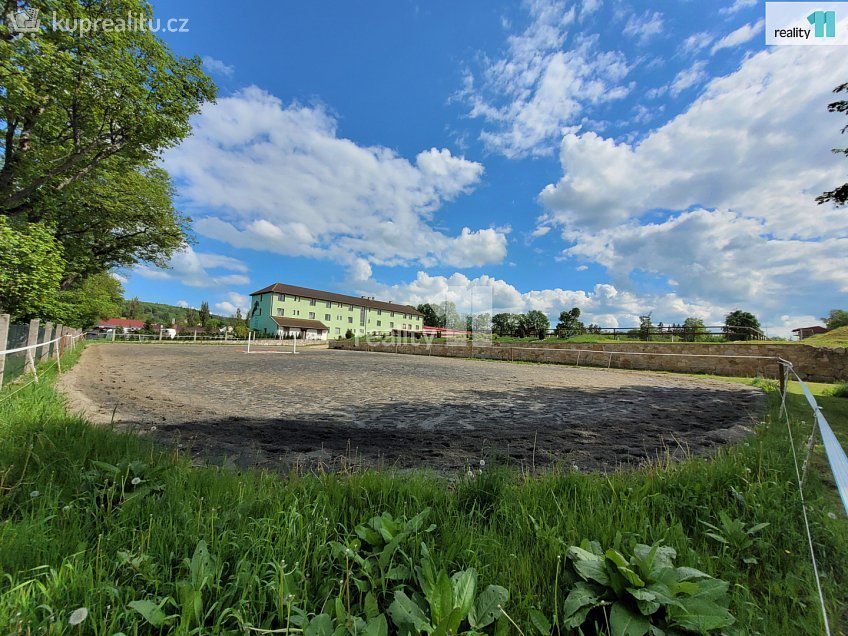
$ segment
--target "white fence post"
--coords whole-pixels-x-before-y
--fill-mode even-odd
[[[7,347],[8,343],[8,335],[10,320],[10,314],[0,314],[0,351],[4,351]],[[6,354],[0,354],[0,388],[2,388],[3,382],[3,377],[4,371]]]
[[[41,347],[39,350],[39,357],[38,355],[39,362],[43,362],[47,360],[49,352],[50,346],[48,343],[52,340],[53,323],[49,321],[45,323],[44,334]]]
[[[38,336],[40,324],[40,320],[38,318],[30,320],[26,347],[35,347],[38,343]],[[35,373],[35,357],[32,349],[27,350],[25,369],[25,373]]]

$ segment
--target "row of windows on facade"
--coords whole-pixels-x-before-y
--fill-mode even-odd
[[[293,317],[300,317],[300,310],[292,310],[290,316]],[[414,328],[412,324],[404,323],[401,328],[405,330]],[[281,308],[277,308],[277,316],[285,316],[285,310]],[[316,319],[316,312],[308,312],[308,319],[312,320]],[[332,319],[331,314],[324,314],[324,321],[331,321]],[[376,326],[381,327],[383,322],[380,320],[376,320]],[[353,317],[348,317],[348,323],[352,325],[354,321]],[[337,314],[336,319],[340,321],[343,319],[343,316]],[[394,328],[396,323],[390,322],[388,327]],[[364,326],[364,317],[360,322],[360,326]]]
[[[289,297],[292,301],[297,302],[301,300],[309,300],[309,306],[317,306],[317,299],[305,299],[298,296],[290,295]],[[286,299],[286,294],[278,294],[277,297],[280,302],[284,302]],[[332,308],[332,301],[325,301],[325,307],[328,309]],[[348,311],[353,311],[355,305],[351,304],[348,304]],[[410,319],[413,317],[408,314],[403,314],[404,319]],[[337,308],[342,308],[344,303],[337,303]],[[377,315],[382,315],[382,310],[376,309]],[[393,311],[389,313],[391,317],[395,317],[395,312]],[[277,315],[283,315],[282,313]]]

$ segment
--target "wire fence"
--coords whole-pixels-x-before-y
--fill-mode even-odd
[[[53,359],[58,360],[65,348],[76,342],[82,335],[81,330],[50,322],[42,323],[37,318],[26,323],[11,323],[9,314],[0,314],[0,387],[15,382],[30,373],[37,379],[36,367],[41,363]]]

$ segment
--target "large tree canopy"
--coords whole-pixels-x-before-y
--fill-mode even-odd
[[[121,157],[137,166],[149,166],[163,150],[179,143],[190,131],[189,117],[198,112],[202,103],[215,98],[215,84],[202,72],[200,59],[175,57],[161,39],[148,30],[92,30],[85,33],[43,27],[38,33],[17,35],[9,28],[7,15],[17,2],[6,0],[0,31],[0,109],[0,140],[3,164],[0,168],[0,209],[4,214],[25,213],[31,221],[41,220],[44,200],[89,176],[101,164],[113,157]],[[47,16],[72,19],[125,19],[128,14],[152,16],[151,5],[141,0],[32,0],[26,4]]]
[[[50,229],[40,224],[20,223],[18,227],[13,227],[5,217],[0,216],[0,313],[10,313],[15,320],[37,317],[53,316],[56,309],[56,292],[63,274],[61,252],[61,246],[57,244]]]
[[[49,277],[24,281],[19,273],[15,288],[1,280],[0,295],[7,306],[15,303],[16,315],[68,316],[71,301],[80,307],[71,317],[81,323],[94,319],[95,314],[112,309],[117,288],[113,279],[103,278],[110,269],[146,262],[162,266],[188,241],[188,219],[174,208],[172,181],[158,163],[163,150],[177,145],[190,131],[190,119],[205,102],[215,99],[215,84],[202,72],[200,59],[176,57],[150,29],[113,27],[131,14],[137,25],[153,15],[149,2],[137,0],[0,0],[0,218],[6,220],[7,233],[16,231],[16,245],[39,246],[37,251],[11,251],[3,257],[19,259],[18,272],[28,272],[26,258],[52,259]],[[10,26],[10,17],[19,6],[40,10],[43,25],[36,33],[16,33]],[[100,20],[99,29],[53,29],[54,20],[69,25]],[[38,288],[45,296],[37,298],[20,291]],[[53,304],[52,313],[45,305],[48,297]],[[53,282],[57,270],[62,278]]]
[[[831,202],[841,205],[848,203],[848,182],[830,191],[824,193],[816,199],[819,204]],[[839,100],[828,105],[828,111],[833,112],[848,113],[848,100]],[[848,92],[848,82],[837,87],[834,91],[836,93]],[[848,156],[848,148],[839,148],[832,150],[836,153]],[[843,135],[848,129],[848,124],[842,130]]]

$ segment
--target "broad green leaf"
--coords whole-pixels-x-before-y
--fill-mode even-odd
[[[383,543],[382,536],[374,529],[366,525],[360,525],[355,528],[356,535],[362,540],[373,546],[381,545]]]
[[[200,540],[197,545],[191,560],[190,565],[191,580],[195,590],[200,590],[206,585],[207,581],[213,577],[214,573],[214,561],[209,553],[207,544],[204,540]]]
[[[583,560],[574,562],[574,568],[581,577],[587,580],[594,581],[606,587],[610,585],[610,578],[604,562],[599,558],[595,560]]]
[[[705,532],[706,535],[723,544],[728,544],[728,541],[721,535],[717,533],[713,532]]]
[[[674,594],[668,586],[659,582],[655,582],[650,584],[643,589],[652,593],[657,601],[663,605],[679,605],[679,601],[675,598]]]
[[[419,632],[424,631],[431,632],[433,628],[429,623],[426,616],[419,606],[402,591],[396,591],[394,600],[390,606],[388,611],[395,625],[399,627],[410,626]]]
[[[440,621],[430,636],[446,636],[458,633],[460,624],[462,623],[462,617],[460,608],[454,608]]]
[[[688,596],[696,594],[699,588],[698,583],[690,581],[684,581],[671,585],[670,587],[675,596],[684,595]]]
[[[503,587],[495,585],[489,585],[480,595],[470,611],[468,617],[470,626],[475,629],[481,629],[489,625],[502,615],[500,608],[506,606],[509,598],[508,590]]]
[[[373,619],[379,615],[379,607],[376,598],[372,592],[368,592],[365,597],[364,604],[364,609],[367,619]]]
[[[477,572],[473,567],[469,569],[455,573],[451,579],[453,590],[453,601],[454,608],[459,608],[464,620],[474,603],[476,594],[477,578]]]
[[[542,636],[550,636],[552,629],[552,625],[546,616],[539,611],[534,609],[531,609],[529,614],[530,622]]]
[[[643,615],[648,616],[654,614],[659,608],[661,604],[657,599],[656,595],[646,588],[628,588],[627,590],[635,600],[636,599],[638,608]]]
[[[630,567],[629,563],[622,554],[615,550],[609,549],[605,554],[606,558],[628,583],[631,587],[643,587],[645,583]]]
[[[697,598],[715,601],[725,598],[729,587],[729,583],[725,581],[716,579],[705,579],[697,582],[698,590],[692,594],[690,598]]]
[[[363,636],[388,636],[388,624],[385,615],[381,614],[371,618],[366,624],[363,632]]]
[[[323,613],[316,616],[310,621],[305,629],[305,636],[332,636],[334,630],[332,619],[328,614]]]
[[[581,547],[572,546],[568,548],[567,556],[574,561],[603,561],[603,552],[599,555]]]
[[[676,569],[677,576],[677,580],[682,581],[686,581],[694,579],[708,579],[713,577],[697,569],[686,567],[680,567]]]
[[[92,460],[92,465],[101,470],[116,476],[122,471],[116,466],[108,463],[95,460]]]
[[[423,510],[407,522],[406,527],[409,530],[413,532],[418,532],[422,527],[424,522],[429,515],[432,510],[428,507]]]
[[[668,617],[671,624],[694,632],[706,633],[732,625],[736,621],[726,608],[720,606],[713,601],[701,598],[686,598],[681,600],[682,608],[670,607],[668,613]]]
[[[575,629],[580,627],[585,622],[588,615],[595,607],[588,605],[581,608],[569,617],[564,618],[563,622],[563,626],[569,629]]]
[[[601,600],[592,588],[584,582],[578,582],[570,592],[563,605],[563,613],[566,618],[570,617],[583,607],[588,606],[593,607],[597,605]]]
[[[145,620],[155,627],[160,627],[169,619],[161,608],[164,601],[158,605],[152,601],[147,599],[129,602],[128,606],[143,616]]]
[[[446,572],[443,571],[439,573],[435,588],[435,594],[431,608],[431,616],[434,623],[438,625],[451,613],[454,608],[454,598],[453,587],[450,579]]]
[[[651,628],[651,624],[643,615],[634,613],[621,602],[616,602],[612,607],[610,613],[610,624],[611,636],[643,636],[649,632]]]

